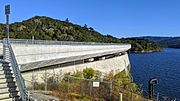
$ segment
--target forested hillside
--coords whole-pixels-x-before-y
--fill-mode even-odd
[[[83,26],[82,26],[75,24],[72,23],[67,19],[64,21],[59,20],[43,16],[36,16],[26,20],[25,20],[21,22],[12,23],[10,26],[10,36],[11,38],[22,39],[31,39],[33,35],[35,39],[48,40],[68,41],[76,41],[91,42],[95,42],[114,43],[131,43],[132,45],[131,53],[132,52],[142,52],[159,51],[160,49],[161,48],[157,45],[153,43],[146,40],[130,38],[126,39],[122,38],[122,39],[117,38],[110,35],[104,35],[98,32],[94,29],[92,27],[88,27],[86,24]],[[3,39],[5,36],[6,31],[5,28],[6,28],[5,24],[0,24],[0,39]]]

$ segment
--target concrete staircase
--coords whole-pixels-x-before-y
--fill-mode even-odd
[[[20,101],[18,94],[18,91],[15,89],[17,88],[16,84],[14,80],[13,72],[12,72],[8,62],[0,61],[0,101]]]

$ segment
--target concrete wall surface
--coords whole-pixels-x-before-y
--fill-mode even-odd
[[[124,52],[130,49],[131,46],[129,45],[46,45],[28,44],[12,44],[12,46],[15,56],[20,67],[28,69],[33,68],[45,67],[45,66],[58,64],[63,61],[65,62],[70,61],[72,61],[72,57],[75,58],[76,58],[76,60],[85,58],[89,58],[95,56],[99,56],[109,54],[111,53]]]
[[[115,51],[119,50],[121,53],[121,51],[125,51],[129,49],[129,47],[128,46],[118,45],[105,45],[99,46],[77,45],[78,46],[70,45],[18,45],[14,44],[12,45],[14,53],[17,60],[18,64],[25,64],[40,61],[49,60],[53,59],[69,57],[74,56],[86,55],[88,54],[101,53],[111,51]]]
[[[19,39],[12,39],[10,40],[16,60],[20,67],[24,68],[24,70],[28,70],[30,68],[36,68],[59,64],[61,62],[66,62],[78,60],[100,56],[122,52],[124,52],[130,49],[132,45],[128,44],[124,44],[104,43],[84,42],[79,42],[59,41],[55,41],[39,40]],[[3,51],[2,50],[3,45],[4,44],[0,43],[0,53],[1,55]]]
[[[128,59],[128,54],[125,54],[117,57],[116,57],[103,60],[102,60],[91,62],[75,65],[65,67],[61,67],[51,68],[41,70],[41,69],[36,70],[27,72],[23,72],[22,74],[25,80],[26,85],[30,85],[33,77],[35,77],[34,79],[38,81],[39,82],[43,82],[43,77],[45,74],[46,73],[50,76],[57,75],[62,76],[62,74],[70,72],[72,73],[78,71],[84,71],[82,70],[88,67],[95,68],[93,69],[101,72],[105,74],[105,73],[109,73],[110,71],[114,71],[115,74],[124,70],[128,70],[126,69],[130,66],[129,57]]]

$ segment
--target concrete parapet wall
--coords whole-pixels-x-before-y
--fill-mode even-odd
[[[12,44],[12,47],[15,54],[15,56],[17,60],[18,64],[26,64],[34,62],[41,61],[49,60],[63,58],[75,56],[79,56],[83,55],[94,54],[100,53],[113,51],[117,51],[121,52],[123,51],[127,51],[130,47],[126,45],[91,45],[34,45],[16,44]]]

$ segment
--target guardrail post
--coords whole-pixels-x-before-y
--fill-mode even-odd
[[[110,83],[110,87],[109,85],[110,90],[109,94],[110,92],[110,97],[109,95],[110,99],[109,97],[110,101],[111,101],[112,95],[112,83],[113,83],[111,79]]]
[[[69,75],[67,76],[68,78],[68,84],[67,87],[68,85],[67,89],[68,93],[69,93]]]
[[[47,71],[45,69],[45,91],[47,91]]]
[[[7,39],[3,39],[3,60],[7,62],[10,62],[10,53],[8,47],[8,40]]]
[[[92,94],[91,95],[92,89],[92,85],[93,87],[92,82],[93,81],[89,81],[90,83],[90,91],[89,95],[91,96]]]
[[[118,101],[123,101],[122,98],[122,93],[119,93]]]
[[[159,101],[159,93],[157,93],[157,97],[156,100]]]

